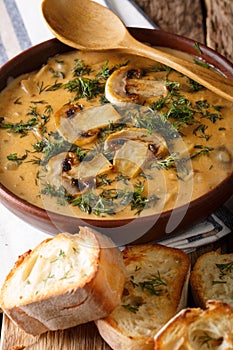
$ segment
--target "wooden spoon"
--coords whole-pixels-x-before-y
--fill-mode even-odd
[[[42,9],[43,15],[49,27],[56,37],[62,42],[77,49],[84,50],[98,50],[119,49],[124,52],[146,57],[157,61],[170,67],[196,81],[210,90],[232,102],[233,102],[233,80],[228,79],[214,71],[164,52],[141,43],[135,39],[130,35],[122,21],[111,11],[107,8],[93,1],[87,0],[42,0]]]

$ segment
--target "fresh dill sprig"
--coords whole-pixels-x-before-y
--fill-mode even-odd
[[[109,61],[107,59],[104,65],[103,64],[101,71],[97,73],[96,78],[99,79],[104,79],[104,80],[108,79],[111,74],[116,70],[121,67],[126,66],[128,65],[129,61],[127,61],[118,65],[112,66],[110,69],[109,65]]]
[[[228,263],[222,264],[216,264],[216,266],[219,270],[220,273],[219,276],[221,278],[225,276],[229,273],[233,272],[233,261]]]
[[[199,59],[194,59],[194,63],[207,69],[210,69],[212,67],[206,62],[202,61]]]
[[[85,62],[81,59],[75,59],[75,64],[73,68],[72,67],[73,76],[76,77],[82,77],[84,75],[89,75],[92,71],[91,67],[84,63]]]
[[[199,54],[202,54],[202,51],[200,47],[198,42],[195,42],[194,45],[195,48]]]
[[[17,164],[18,165],[22,164],[25,159],[26,159],[28,155],[28,151],[26,151],[26,153],[22,156],[18,156],[18,154],[16,153],[9,154],[7,157],[8,160],[13,162]]]
[[[8,129],[10,133],[19,133],[21,137],[23,137],[27,135],[29,130],[31,130],[35,128],[39,121],[38,118],[38,114],[37,114],[32,117],[33,118],[28,119],[25,123],[21,120],[20,122],[14,123],[4,123],[4,118],[1,118],[0,123],[0,128],[3,129]]]
[[[208,155],[213,149],[214,151],[214,148],[206,146],[199,145],[195,145],[197,146],[193,146],[195,147],[193,148],[200,149],[200,151],[198,151],[191,155],[191,159],[195,158],[202,155]]]
[[[77,100],[81,98],[85,98],[89,100],[95,97],[99,94],[104,92],[104,84],[100,83],[97,79],[91,79],[83,77],[78,77],[62,85],[62,87],[70,92],[74,92],[75,94],[74,100]]]
[[[176,167],[176,163],[178,159],[177,157],[178,153],[176,152],[174,152],[167,157],[163,159],[156,161],[156,165],[157,165],[161,168],[163,168],[167,170],[172,169],[170,168],[174,168]]]
[[[159,271],[158,270],[157,275],[153,275],[147,280],[138,283],[142,290],[142,291],[146,290],[147,291],[152,295],[158,296],[162,294],[163,290],[162,286],[167,286],[167,283],[163,280],[162,279]]]
[[[133,313],[137,313],[139,309],[140,308],[138,307],[142,305],[138,305],[125,304],[120,305],[127,310]]]

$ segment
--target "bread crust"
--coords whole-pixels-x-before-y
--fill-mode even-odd
[[[94,230],[86,227],[80,227],[79,235],[71,235],[67,233],[63,233],[42,242],[34,249],[26,253],[19,258],[15,265],[6,278],[1,290],[0,299],[0,303],[3,310],[11,319],[14,322],[25,331],[33,335],[38,335],[49,330],[65,329],[103,317],[107,316],[120,302],[125,279],[125,268],[120,250],[116,247],[110,239]],[[66,280],[61,278],[56,285],[55,276],[58,271],[53,272],[54,281],[50,288],[45,288],[37,293],[29,293],[25,298],[24,295],[18,297],[17,302],[11,300],[9,293],[12,289],[11,285],[16,278],[17,273],[34,259],[34,267],[41,254],[45,254],[43,249],[50,245],[52,250],[52,244],[57,241],[61,240],[61,244],[68,241],[76,242],[78,248],[81,252],[73,254],[80,254],[79,263],[88,266],[87,275],[81,277],[82,269],[74,264],[74,269],[72,273],[74,276],[74,280]],[[68,265],[69,261],[65,260],[58,263]],[[75,276],[75,273],[80,273],[80,278]],[[19,291],[24,292],[26,286]],[[50,261],[50,265],[56,265]],[[90,258],[90,262],[86,261]]]
[[[200,308],[187,308],[182,310],[167,323],[156,335],[154,339],[154,350],[192,350],[201,349],[205,350],[209,349],[216,350],[229,350],[233,349],[233,309],[229,304],[216,301],[208,301],[206,305],[207,309],[203,310]]]
[[[121,303],[108,317],[95,322],[102,338],[115,350],[152,350],[154,346],[154,334],[181,308],[186,306],[190,264],[188,256],[180,250],[156,244],[147,244],[128,247],[123,251],[123,255],[127,273],[126,281]]]

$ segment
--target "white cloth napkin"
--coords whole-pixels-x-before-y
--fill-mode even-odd
[[[38,43],[54,37],[48,29],[43,19],[41,11],[41,0],[0,0],[0,66],[8,60],[27,48]],[[1,261],[0,276],[0,286],[7,273],[19,255],[30,249],[34,248],[39,242],[48,237],[48,235],[32,227],[7,210],[4,206],[0,204],[0,257]],[[233,215],[224,208],[223,208],[207,219],[176,237],[159,242],[172,247],[180,248],[188,252],[200,246],[217,240],[230,232],[233,228]],[[121,11],[120,16],[126,25],[151,28],[156,26],[147,18],[133,5],[131,0],[97,0],[102,5],[109,5],[116,12]]]
[[[181,249],[188,253],[192,252],[197,248],[204,245],[216,242],[216,241],[230,233],[233,229],[233,214],[224,206],[223,206],[205,220],[195,225],[181,233],[175,237],[166,239],[159,241],[159,243],[172,247]]]

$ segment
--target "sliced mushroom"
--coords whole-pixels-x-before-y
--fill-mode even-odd
[[[83,161],[81,164],[78,175],[80,179],[83,179],[88,176],[89,177],[95,177],[102,174],[109,172],[113,167],[112,163],[110,163],[106,157],[101,153],[98,153],[92,160],[88,161]]]
[[[58,130],[63,137],[71,143],[75,143],[76,145],[81,146],[88,144],[95,141],[98,136],[100,129],[106,126],[111,123],[116,123],[121,117],[111,104],[106,104],[102,106],[88,108],[83,110],[78,106],[70,104],[71,105],[64,106],[56,112],[55,117],[55,122]]]
[[[113,162],[114,167],[117,171],[117,172],[121,173],[130,177],[134,177],[141,171],[143,166],[145,162],[148,157],[148,153],[149,151],[147,146],[145,143],[138,141],[128,140],[121,148],[116,151]]]
[[[134,94],[144,97],[142,98],[147,98],[166,95],[167,89],[164,81],[160,81],[149,79],[128,79],[126,89],[127,90],[129,94]]]
[[[132,127],[109,135],[105,141],[104,148],[110,150],[118,148],[127,140],[133,140],[137,141],[137,140],[145,143],[150,151],[155,155],[160,157],[165,155],[169,152],[168,151],[167,145],[165,139],[159,134],[155,132],[151,133],[148,133],[148,130],[143,128],[134,128]]]
[[[129,66],[124,66],[114,71],[110,76],[106,82],[105,89],[105,96],[111,103],[121,105],[123,106],[128,103],[136,103],[141,104],[145,98],[166,95],[167,91],[165,81],[158,80],[142,79],[142,69]]]
[[[75,194],[77,195],[84,192],[92,187],[96,184],[96,177],[102,174],[110,171],[114,167],[107,159],[103,154],[100,153],[96,155],[90,160],[85,160],[85,159],[81,162],[74,162],[70,169],[65,174],[63,171],[63,186],[67,189],[68,193],[72,189],[76,191]],[[66,186],[69,185],[69,188]]]
[[[55,119],[55,121],[56,127],[60,127],[63,121],[63,119],[68,119],[68,120],[73,118],[74,117],[81,111],[81,107],[79,105],[71,104],[67,104],[62,107],[56,112],[54,117]]]
[[[90,160],[84,160],[80,162],[76,154],[71,152],[63,152],[51,158],[48,163],[47,168],[47,182],[57,188],[63,186],[69,194],[74,195],[78,195],[84,192],[95,185],[97,176],[107,172],[114,167],[107,159],[104,155],[100,153],[95,156]]]
[[[77,187],[72,185],[72,178],[66,174],[70,171],[72,166],[77,163],[77,159],[73,159],[76,158],[73,153],[69,152],[63,152],[57,155],[56,155],[50,159],[47,165],[47,171],[46,180],[49,184],[58,188],[62,186],[66,189],[68,193],[73,195],[77,193]]]

